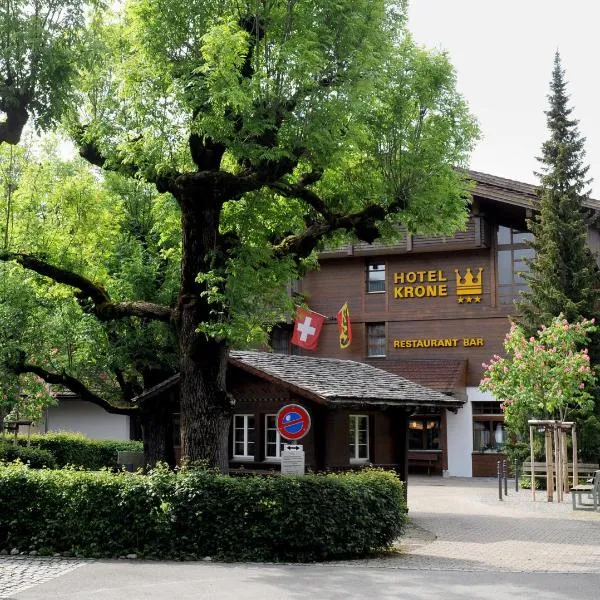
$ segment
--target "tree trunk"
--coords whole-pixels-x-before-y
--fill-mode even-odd
[[[233,407],[226,389],[226,376],[229,347],[226,341],[214,339],[198,331],[198,324],[223,318],[223,306],[210,304],[206,293],[207,283],[196,281],[198,274],[223,266],[223,258],[219,252],[219,224],[221,205],[215,190],[210,190],[199,200],[197,192],[179,198],[182,214],[182,266],[180,295],[178,301],[177,321],[180,353],[180,401],[182,462],[206,461],[209,466],[218,468],[225,473],[228,468],[228,433]]]
[[[145,461],[148,466],[153,467],[159,462],[165,462],[174,469],[175,464],[172,416],[170,397],[165,394],[145,402],[140,415]]]

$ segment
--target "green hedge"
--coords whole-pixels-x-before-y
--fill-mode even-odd
[[[158,470],[148,475],[102,472],[33,470],[18,464],[0,465],[0,549],[36,550],[42,554],[68,551],[78,556],[111,557],[132,553],[149,557],[198,558],[206,556],[232,560],[316,560],[360,556],[386,548],[401,534],[406,520],[406,510],[402,484],[393,473],[378,471],[330,475],[309,475],[297,477],[230,477],[207,471],[184,471],[177,473]]]
[[[62,432],[39,434],[30,436],[30,447],[48,451],[54,456],[56,465],[60,468],[69,465],[91,470],[98,470],[105,467],[110,468],[117,468],[117,451],[143,451],[143,443],[136,441],[102,440],[90,439],[81,434]],[[27,443],[27,437],[19,437],[19,444],[24,447]]]
[[[15,445],[11,442],[7,441],[3,442],[0,441],[0,461],[4,461],[11,462],[18,459],[27,464],[33,468],[56,468],[56,461],[53,454],[49,451],[40,448]]]

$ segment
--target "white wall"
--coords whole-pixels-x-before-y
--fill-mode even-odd
[[[460,477],[472,477],[472,446],[473,442],[472,423],[472,410],[470,401],[468,401],[455,414],[449,411],[447,413],[447,434],[448,456],[448,475]],[[467,391],[472,388],[467,388]]]
[[[472,402],[497,401],[490,393],[481,391],[476,387],[467,387],[467,403],[455,414],[448,412],[447,417],[448,466],[448,476],[472,477],[473,426],[472,407]]]
[[[129,417],[125,415],[114,415],[93,404],[80,400],[61,400],[58,406],[48,408],[45,427],[46,431],[60,431],[79,432],[93,439],[107,439],[130,440],[130,428]]]

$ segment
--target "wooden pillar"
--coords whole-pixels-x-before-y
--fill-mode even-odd
[[[547,502],[553,502],[553,471],[552,440],[552,434],[548,426],[545,427],[545,445],[546,467],[546,474]]]
[[[396,442],[396,453],[399,477],[404,483],[405,498],[407,498],[408,478],[408,435],[409,413],[403,410],[397,410],[394,422],[394,435]]]
[[[555,465],[556,497],[559,504],[562,500],[561,472],[561,458],[559,445],[560,445],[558,429],[556,421],[555,423],[554,421],[553,426],[554,449]]]
[[[561,428],[561,447],[562,455],[561,459],[562,471],[562,478],[563,500],[564,498],[564,494],[568,492],[569,487],[568,474],[568,464],[567,441],[567,436],[565,431]]]
[[[314,432],[314,445],[315,467],[316,471],[323,472],[327,470],[327,454],[328,450],[327,439],[327,427],[329,416],[329,410],[325,407],[315,406],[314,411],[315,418],[313,422]]]

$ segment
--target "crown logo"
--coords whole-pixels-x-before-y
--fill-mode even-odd
[[[482,276],[483,268],[479,267],[477,276],[473,275],[471,268],[467,268],[464,281],[458,269],[455,269],[456,279],[456,292],[458,299],[458,303],[462,303],[466,300],[467,304],[473,302],[473,299],[478,304],[481,300],[480,296],[483,290]]]

